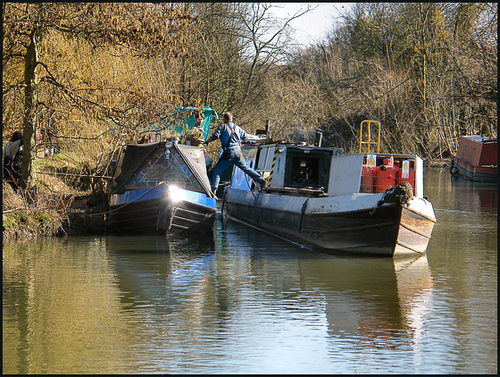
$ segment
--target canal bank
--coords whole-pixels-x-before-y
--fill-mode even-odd
[[[102,234],[106,231],[104,216],[106,205],[104,193],[83,192],[68,186],[58,177],[46,177],[34,187],[23,191],[21,189],[15,190],[9,185],[4,183],[2,189],[2,213],[3,217],[2,232],[4,240],[16,240],[69,235]]]

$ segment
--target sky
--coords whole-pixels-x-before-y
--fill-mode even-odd
[[[296,30],[294,34],[295,40],[299,43],[305,46],[321,41],[331,29],[333,24],[337,22],[340,12],[345,13],[351,3],[321,2],[323,3],[270,3],[280,8],[277,16],[282,17],[291,16],[299,10],[309,5],[316,8],[316,9],[292,21],[290,25]]]

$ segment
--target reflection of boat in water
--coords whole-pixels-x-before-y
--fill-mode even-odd
[[[463,198],[468,198],[466,202],[468,208],[473,208],[486,213],[491,213],[498,214],[498,186],[490,182],[477,182],[452,176],[451,183],[450,181],[451,187],[456,193],[456,197],[463,201]],[[458,202],[457,204],[457,208],[463,207]]]
[[[414,335],[421,329],[421,317],[430,309],[433,284],[426,254],[412,257],[387,259],[370,256],[335,256],[312,252],[306,252],[302,249],[290,246],[285,242],[270,236],[261,237],[256,241],[256,230],[250,229],[243,230],[243,225],[227,220],[225,238],[229,249],[251,250],[246,264],[252,267],[251,276],[268,276],[268,289],[273,292],[293,292],[300,301],[297,305],[306,306],[302,292],[314,292],[314,300],[321,298],[325,304],[317,306],[324,309],[328,322],[328,330],[331,336],[366,336],[366,342],[394,336],[399,329]],[[259,244],[265,243],[268,249],[274,240],[276,249],[288,247],[287,251],[268,250]],[[291,301],[294,294],[290,293],[286,297]]]
[[[458,151],[453,157],[452,164],[450,170],[451,174],[457,174],[473,181],[490,182],[498,182],[497,165],[497,139],[476,135],[472,136],[461,136]]]
[[[173,237],[167,238],[159,236],[140,235],[124,236],[109,236],[105,238],[107,248],[115,252],[131,255],[173,255],[190,255],[194,256],[214,249],[214,239],[213,232],[203,236],[187,239],[183,237]]]
[[[177,349],[180,341],[188,344],[207,337],[231,334],[229,342],[237,338],[242,330],[259,333],[264,323],[275,331],[283,332],[283,326],[313,326],[333,342],[337,337],[362,339],[362,343],[371,347],[387,347],[390,342],[384,342],[402,336],[414,339],[420,328],[421,318],[431,306],[432,282],[425,254],[418,258],[339,257],[304,250],[272,236],[260,235],[258,231],[228,220],[224,229],[217,233],[217,247],[191,247],[192,241],[184,244],[169,243],[162,237],[143,237],[145,242],[131,242],[131,237],[107,237],[106,249],[120,293],[120,303],[124,312],[132,312],[135,320],[146,324],[154,322],[159,326],[146,326],[145,331],[151,330],[161,341],[161,349]],[[242,317],[251,319],[242,325]]]
[[[175,312],[183,298],[182,295],[183,291],[178,291],[177,284],[185,286],[184,290],[196,292],[202,288],[202,284],[206,270],[212,268],[214,257],[214,237],[200,238],[169,238],[147,235],[149,236],[112,236],[106,237],[106,245],[112,265],[118,279],[118,287],[122,293],[120,297],[123,307],[129,309],[145,305],[149,307],[156,313],[168,313]]]
[[[413,320],[412,315],[420,310],[416,306],[422,302],[419,298],[429,294],[433,284],[426,255],[416,257],[396,259],[392,261],[383,259],[361,258],[340,258],[336,260],[321,261],[328,265],[318,271],[317,264],[309,260],[300,260],[300,269],[304,277],[310,275],[313,281],[322,285],[326,300],[325,312],[329,323],[329,330],[332,334],[343,335],[355,334],[368,335],[375,338],[384,337],[392,337],[396,329],[402,329],[410,327]]]
[[[112,229],[125,233],[170,234],[182,234],[187,235],[212,232],[216,211],[216,201],[211,191],[206,169],[204,152],[203,148],[179,144],[172,142],[161,142],[152,144],[127,145],[118,161],[114,187],[112,187],[109,202],[109,222]]]

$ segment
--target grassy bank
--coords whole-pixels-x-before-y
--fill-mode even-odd
[[[14,191],[9,185],[3,185],[3,239],[25,239],[49,236],[80,235],[105,233],[106,227],[103,212],[105,212],[104,206],[96,203],[95,195],[88,193],[84,195],[78,194],[68,194],[26,191],[22,193]]]
[[[38,237],[84,234],[96,234],[105,232],[106,228],[103,213],[106,209],[105,192],[92,192],[87,181],[81,178],[74,178],[79,176],[77,167],[73,166],[63,159],[36,160],[37,173],[34,186],[24,190],[14,190],[8,183],[3,182],[2,191],[3,239],[26,239]]]

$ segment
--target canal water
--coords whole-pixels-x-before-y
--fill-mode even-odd
[[[7,374],[188,373],[321,373],[347,374],[384,373],[497,374],[497,187],[453,178],[446,169],[426,169],[425,193],[435,207],[437,220],[426,255],[419,258],[401,259],[335,256],[312,251],[239,224],[217,221],[213,239],[190,242],[168,241],[162,237],[73,237],[3,244],[3,372]]]

